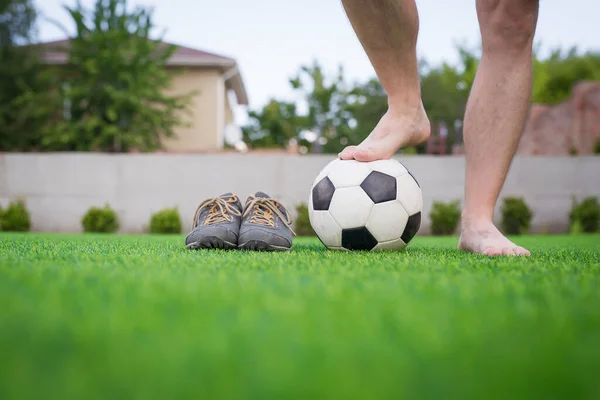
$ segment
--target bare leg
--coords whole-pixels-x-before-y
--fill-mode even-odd
[[[349,146],[340,153],[340,158],[367,161],[390,158],[399,148],[418,144],[426,140],[429,135],[430,125],[421,103],[416,46],[419,24],[417,10],[414,0],[342,0],[346,13],[382,84],[388,95],[388,110],[370,135],[358,146]]]
[[[465,118],[466,182],[464,207],[459,248],[488,255],[529,255],[528,251],[505,238],[493,224],[494,207],[507,174],[526,119],[531,94],[532,74],[532,43],[538,16],[538,0],[477,0],[477,12],[482,36],[483,52],[481,61],[468,103]]]

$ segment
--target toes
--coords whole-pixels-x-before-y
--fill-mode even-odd
[[[503,248],[502,251],[502,255],[507,255],[512,256],[516,255],[514,248],[510,247],[506,248]]]
[[[501,255],[512,256],[529,256],[531,252],[522,247],[517,246],[513,247],[493,248],[488,248],[482,251],[482,254],[488,256],[497,256]]]
[[[518,246],[514,249],[516,254],[516,255],[529,256],[532,254],[526,249],[522,247]]]
[[[359,148],[355,151],[354,155],[354,159],[361,162],[368,162],[377,160],[382,158],[378,158],[373,150],[369,148],[365,149],[361,149]]]
[[[495,256],[502,255],[502,249],[500,248],[487,248],[482,251],[482,254],[488,256]]]
[[[343,160],[355,160],[361,162],[369,162],[378,160],[389,159],[391,156],[386,155],[371,148],[362,148],[359,146],[347,146],[343,151],[338,154],[338,157]]]
[[[350,160],[354,158],[354,154],[357,148],[357,146],[347,146],[343,151],[338,154],[339,158],[343,160]]]

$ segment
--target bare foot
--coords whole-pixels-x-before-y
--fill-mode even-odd
[[[530,252],[524,248],[516,245],[509,240],[494,226],[492,222],[487,221],[479,222],[474,222],[463,219],[461,226],[461,234],[458,246],[459,249],[488,256],[508,255],[511,256],[529,256]]]
[[[388,111],[381,119],[370,135],[359,146],[348,146],[339,154],[339,158],[346,160],[354,159],[358,161],[366,162],[390,158],[395,154],[398,149],[419,144],[427,140],[430,134],[430,123],[422,106],[421,106],[413,112],[401,114],[395,113]]]

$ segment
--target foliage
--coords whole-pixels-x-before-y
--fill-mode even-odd
[[[412,146],[408,147],[401,149],[401,153],[404,155],[414,155],[418,154],[417,146]]]
[[[31,226],[30,215],[23,200],[16,200],[18,201],[11,202],[5,210],[0,210],[0,230],[5,231],[29,231]]]
[[[150,232],[157,234],[177,234],[181,233],[182,229],[180,214],[177,208],[167,208],[169,209],[164,209],[155,213],[151,216],[150,227]]]
[[[420,68],[421,94],[424,108],[433,127],[439,129],[443,127],[447,130],[446,143],[448,152],[450,152],[453,144],[462,141],[462,122],[469,94],[473,85],[479,61],[479,54],[464,47],[456,47],[459,54],[459,63],[455,66],[445,63],[433,68],[425,60],[421,61]],[[419,145],[419,151],[424,152],[424,145]],[[431,135],[437,135],[438,131],[434,129]]]
[[[386,91],[378,80],[373,78],[364,83],[358,83],[350,90],[345,107],[345,110],[350,113],[348,123],[351,128],[344,138],[340,138],[340,150],[347,145],[358,144],[368,136],[388,109],[388,101]]]
[[[291,79],[292,88],[302,95],[302,102],[308,105],[308,113],[300,115],[295,103],[282,102],[274,99],[260,111],[250,112],[251,123],[244,128],[246,142],[255,147],[283,147],[292,137],[309,149],[314,148],[315,152],[337,153],[348,144],[358,144],[371,132],[388,108],[386,92],[379,81],[374,78],[350,85],[346,82],[341,67],[336,76],[326,77],[321,65],[315,60],[312,65],[300,67],[299,75]],[[472,49],[462,46],[457,46],[458,64],[431,65],[425,60],[420,60],[419,67],[422,100],[433,128],[432,135],[438,135],[438,128],[445,127],[447,150],[451,151],[452,144],[462,142],[462,130],[464,113],[468,97],[474,82],[481,54],[480,49]],[[556,50],[547,58],[540,58],[537,49],[534,53],[534,63],[533,102],[555,104],[565,100],[570,96],[572,87],[580,80],[600,80],[600,52],[579,53],[575,48],[567,51]],[[301,133],[305,130],[311,131],[324,138],[312,144],[304,141]],[[418,153],[425,152],[425,143],[415,147]]]
[[[506,234],[515,235],[519,235],[528,233],[533,213],[522,198],[508,197],[503,199],[502,216],[502,226]]]
[[[315,60],[312,65],[305,65],[301,66],[295,76],[289,80],[293,90],[300,94],[303,102],[308,106],[308,112],[303,115],[299,114],[297,104],[293,103],[271,99],[262,109],[249,112],[249,123],[242,128],[244,135],[244,140],[253,147],[273,147],[284,148],[289,144],[295,142],[307,151],[332,153],[341,151],[346,144],[357,141],[350,126],[351,112],[347,109],[349,96],[341,67],[335,77],[326,76],[320,64]]]
[[[458,200],[449,203],[437,202],[433,202],[432,209],[429,215],[431,220],[431,230],[434,235],[451,235],[455,233],[461,216],[460,203]]]
[[[351,115],[346,108],[348,94],[347,85],[344,79],[342,65],[339,66],[337,75],[328,78],[318,62],[314,60],[312,65],[301,66],[296,75],[289,80],[292,88],[303,96],[303,100],[308,106],[308,111],[306,125],[316,136],[316,141],[304,144],[315,153],[324,153],[338,152],[344,147],[343,143],[348,143],[351,139],[351,130],[349,126]],[[306,138],[300,137],[300,139],[306,141]]]
[[[0,151],[23,151],[38,148],[41,140],[40,133],[43,126],[48,122],[51,112],[51,102],[48,101],[50,80],[45,72],[41,70],[35,46],[29,45],[35,38],[35,33],[37,14],[32,0],[0,0]]]
[[[590,233],[597,232],[600,227],[600,205],[597,198],[589,196],[579,203],[575,201],[569,215],[571,222],[572,231],[576,231],[580,230],[581,232]]]
[[[172,137],[174,127],[183,124],[181,112],[186,109],[189,96],[168,96],[165,91],[171,84],[172,73],[166,69],[167,63],[175,50],[175,46],[168,46],[161,41],[151,39],[154,28],[151,8],[136,7],[130,11],[126,0],[97,0],[93,9],[86,9],[80,2],[74,7],[65,7],[76,27],[76,35],[70,41],[68,51],[69,68],[63,68],[64,84],[61,89],[62,101],[70,106],[65,116],[52,124],[45,134],[43,144],[47,150],[57,150],[126,152],[131,150],[148,151],[160,149],[162,137]]]
[[[581,222],[579,220],[575,220],[577,221],[572,222],[570,226],[570,233],[574,235],[578,235],[583,233],[583,230]]]
[[[82,219],[82,224],[84,232],[95,233],[115,233],[119,228],[119,224],[118,217],[115,211],[110,208],[107,203],[103,208],[95,207],[91,207],[87,212]]]
[[[37,17],[37,13],[34,4],[32,0],[0,0],[0,47],[12,46],[19,45],[30,42],[34,33],[35,23]]]
[[[576,148],[573,146],[572,145],[569,149],[568,154],[572,156],[577,156],[578,152]]]
[[[248,113],[249,123],[242,128],[243,138],[246,143],[250,143],[253,147],[270,148],[274,147],[283,148],[287,146],[291,139],[298,137],[302,129],[305,125],[305,118],[297,115],[296,106],[294,103],[279,101],[272,99],[259,111],[251,111]]]
[[[309,212],[308,208],[306,204],[301,204],[296,207],[296,213],[297,215],[294,224],[294,230],[297,235],[301,237],[304,236],[317,236],[311,225],[309,216]]]
[[[548,58],[540,61],[539,57],[534,57],[534,63],[533,102],[548,104],[555,104],[565,100],[571,95],[572,87],[578,82],[588,80],[600,81],[600,52],[592,52],[580,53],[576,47],[567,50],[555,49]]]
[[[596,141],[594,147],[594,154],[600,154],[600,136]]]

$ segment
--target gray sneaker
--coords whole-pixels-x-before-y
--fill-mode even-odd
[[[243,215],[239,238],[239,248],[247,250],[272,251],[284,251],[291,250],[292,244],[292,237],[293,231],[291,227],[292,220],[288,212],[282,204],[277,200],[270,198],[266,193],[258,192],[254,195],[249,197],[246,202]]]
[[[192,232],[185,239],[187,249],[213,248],[224,249],[232,249],[237,247],[238,239],[240,229],[242,210],[242,205],[238,197],[231,193],[227,193],[218,197],[206,200],[200,204],[195,213]]]

